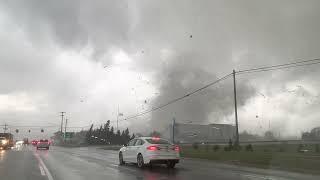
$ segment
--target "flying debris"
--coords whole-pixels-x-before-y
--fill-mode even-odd
[[[258,91],[259,94],[265,98],[267,97],[263,94],[259,92]]]
[[[147,104],[147,100],[145,100],[144,103]]]
[[[141,53],[143,54],[144,52],[142,49]]]
[[[256,119],[257,118],[260,116],[256,115]]]
[[[293,93],[297,90],[287,90],[287,92],[292,93]]]
[[[193,38],[193,35],[191,35],[188,37]]]
[[[103,67],[105,68],[109,67],[107,66],[107,65]]]

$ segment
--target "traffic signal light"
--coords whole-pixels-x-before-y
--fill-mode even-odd
[[[17,133],[19,133],[19,130],[17,129],[14,131]]]
[[[45,130],[41,129],[41,133],[45,132],[43,131]]]

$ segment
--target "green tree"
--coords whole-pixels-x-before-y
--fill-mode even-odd
[[[135,137],[135,135],[134,132],[130,138],[130,140],[134,139]]]
[[[120,145],[121,143],[121,134],[120,130],[117,130],[115,141],[115,144]]]
[[[161,133],[157,131],[152,131],[149,135],[149,136],[154,137],[161,137]]]
[[[111,126],[108,137],[109,139],[110,144],[115,144],[114,141],[115,137],[114,130],[113,126]]]
[[[90,127],[89,131],[86,133],[86,141],[88,144],[92,144],[93,142],[92,136],[93,134],[93,123]]]
[[[130,140],[130,133],[128,128],[126,128],[126,130],[124,132],[124,142],[122,143],[127,144]]]

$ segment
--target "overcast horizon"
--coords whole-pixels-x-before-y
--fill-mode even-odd
[[[88,128],[93,123],[98,126],[110,119],[115,128],[117,111],[121,113],[119,125],[120,129],[128,128],[134,132],[163,131],[170,123],[174,116],[178,122],[199,124],[222,123],[234,124],[234,110],[232,77],[199,93],[159,110],[133,119],[123,120],[125,118],[158,106],[192,91],[236,70],[288,63],[300,60],[320,58],[320,13],[318,9],[320,1],[281,0],[259,1],[250,0],[212,1],[149,1],[145,0],[105,1],[73,1],[30,1],[2,0],[0,4],[0,38],[2,46],[0,50],[0,125],[8,124],[14,129],[20,129],[20,136],[42,137],[39,128],[19,127],[20,126],[52,126],[45,129],[47,138],[60,128],[61,118],[59,112],[64,111],[68,120],[68,126]],[[255,134],[262,134],[269,129],[282,136],[300,136],[301,132],[320,126],[320,77],[319,64],[309,66],[239,75],[237,81],[239,128]],[[70,132],[82,128],[69,128]],[[32,129],[32,133],[28,134],[27,129]]]

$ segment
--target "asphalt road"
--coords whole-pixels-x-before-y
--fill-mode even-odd
[[[277,180],[298,179],[296,180],[320,179],[320,176],[315,176],[292,173],[282,171],[268,170],[228,165],[224,164],[215,163],[211,161],[188,159],[182,159],[175,169],[168,169],[164,166],[157,166],[152,168],[138,169],[135,165],[131,164],[123,166],[118,166],[117,152],[104,150],[95,147],[85,148],[65,148],[53,146],[50,150],[37,150],[31,146],[27,147],[22,147],[6,151],[0,151],[0,179],[3,180],[101,180],[109,179],[116,180],[140,180],[144,179],[148,180],[167,179],[181,180],[190,179],[207,179],[228,180],[232,179],[269,180]]]

